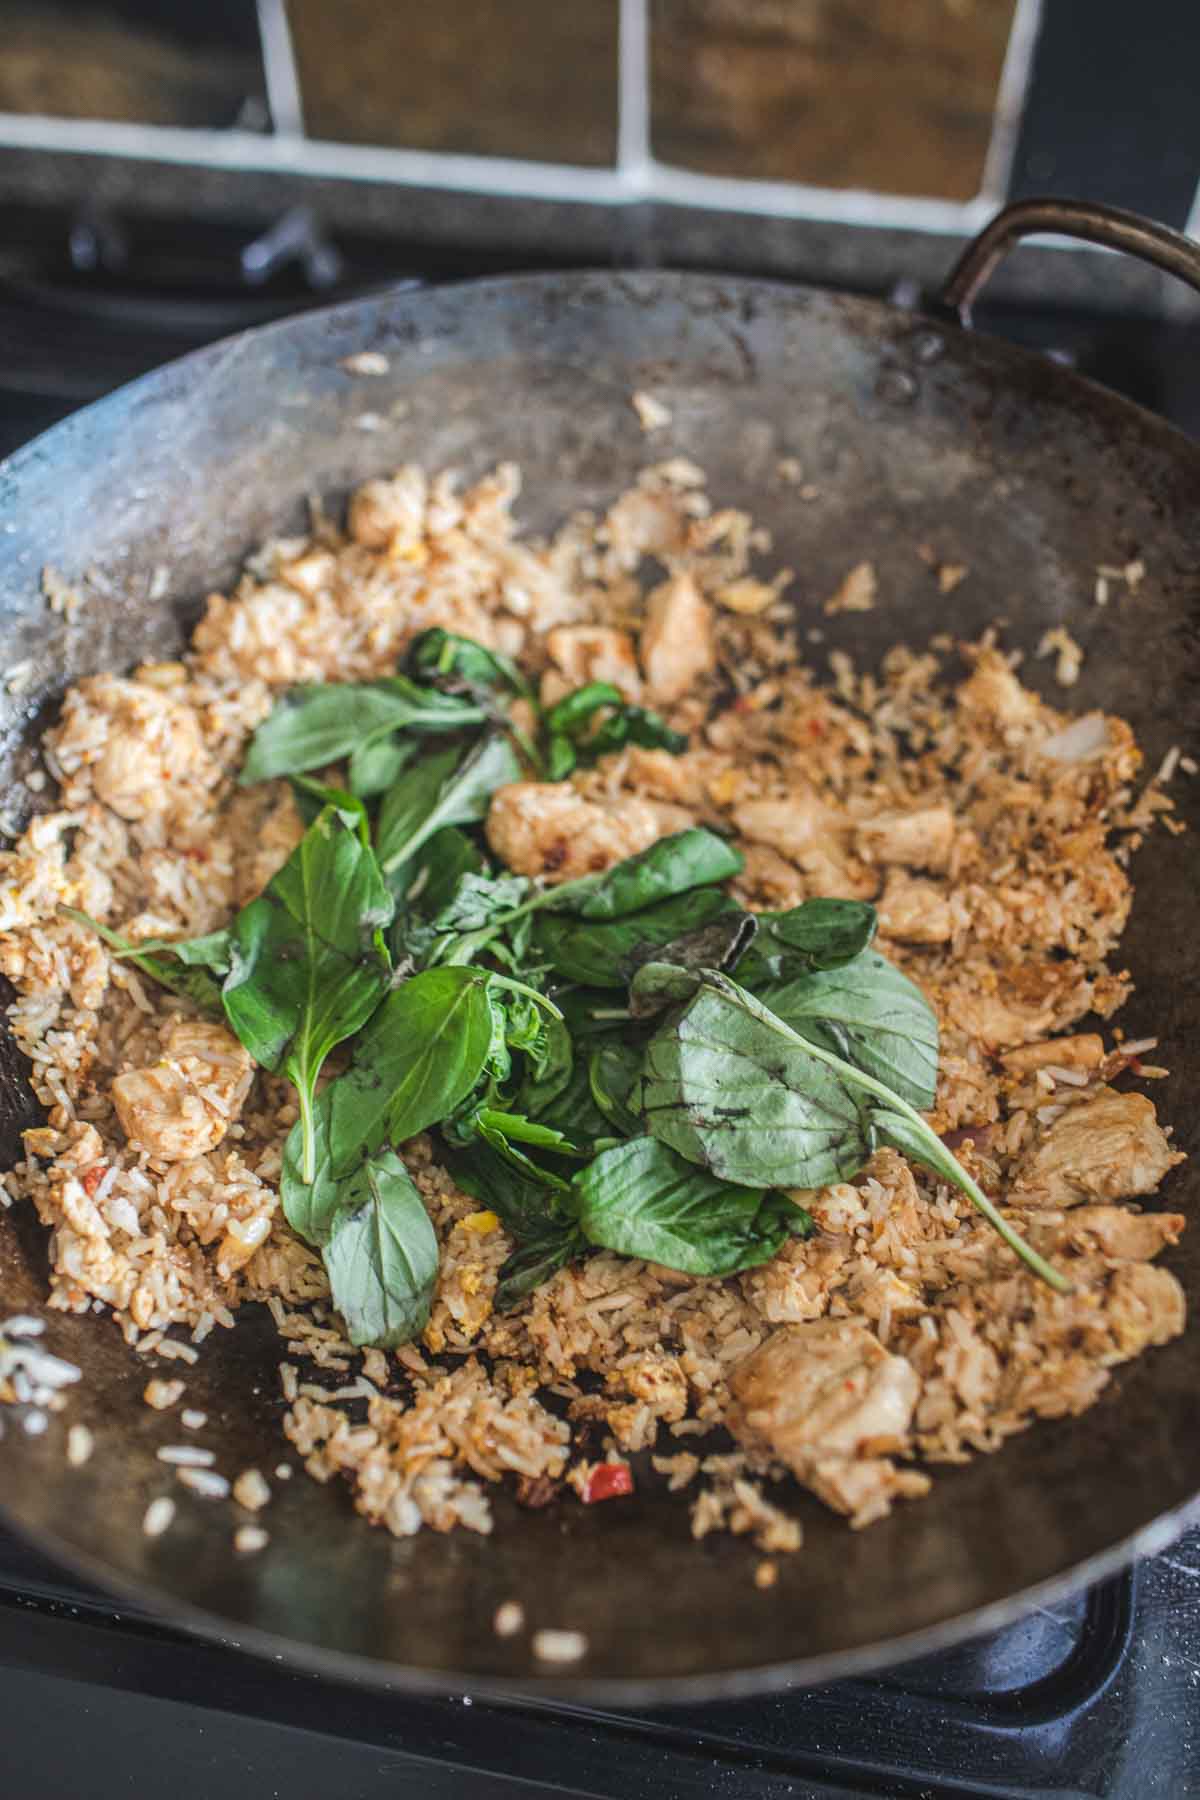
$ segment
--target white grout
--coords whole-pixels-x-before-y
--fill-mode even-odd
[[[1043,0],[1017,0],[994,105],[992,130],[981,179],[980,194],[996,205],[1002,203],[1010,191],[1017,142],[1026,99],[1030,74],[1042,26]]]
[[[268,106],[275,134],[283,138],[300,138],[304,132],[301,91],[285,0],[257,0],[257,12]]]
[[[587,168],[506,158],[340,144],[232,130],[222,131],[0,113],[0,147],[109,155],[215,169],[263,171],[348,179],[485,195],[616,207],[643,200],[771,217],[834,222],[952,234],[976,231],[990,216],[994,204],[978,197],[966,203],[701,174],[667,167],[650,160],[644,172]]]
[[[638,187],[645,183],[651,164],[650,131],[651,98],[650,89],[650,30],[647,0],[620,0],[618,60],[618,136],[617,159],[618,171],[628,185]]]

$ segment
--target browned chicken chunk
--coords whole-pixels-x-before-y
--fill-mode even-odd
[[[880,933],[904,943],[927,945],[948,942],[953,933],[953,916],[946,894],[935,884],[893,870],[877,903]]]
[[[924,1491],[925,1478],[896,1470],[887,1453],[904,1449],[921,1382],[906,1359],[889,1354],[867,1327],[853,1320],[823,1320],[780,1328],[734,1370],[730,1385],[734,1406],[729,1425],[746,1442],[785,1463],[828,1504],[851,1515],[854,1524],[863,1524],[887,1511],[895,1494]]]
[[[714,668],[716,661],[712,611],[690,574],[678,574],[654,589],[648,599],[646,620],[640,639],[641,660],[651,700],[661,705],[672,705],[684,697],[700,677]]]
[[[605,868],[647,847],[665,833],[655,806],[639,798],[625,794],[609,803],[583,798],[571,784],[520,782],[501,787],[493,797],[486,827],[488,842],[494,852],[516,873],[541,876],[556,883]]]
[[[856,833],[856,850],[867,862],[940,872],[948,868],[954,840],[954,820],[952,810],[947,805],[933,805],[908,811],[896,810],[887,811],[859,824]]]
[[[1170,1168],[1184,1158],[1171,1150],[1167,1137],[1157,1123],[1154,1106],[1144,1095],[1105,1088],[1098,1095],[1067,1108],[1050,1126],[1042,1140],[1027,1153],[1018,1166],[1010,1198],[1017,1203],[1031,1199],[1042,1205],[1068,1206],[1087,1200],[1106,1202],[1154,1192]]]
[[[168,1024],[162,1035],[162,1058],[151,1067],[123,1072],[114,1078],[111,1091],[114,1105],[130,1145],[162,1163],[189,1160],[217,1147],[239,1114],[253,1077],[253,1061],[225,1027],[207,1021],[177,1019]]]
[[[547,634],[546,647],[552,666],[543,678],[542,697],[544,703],[551,704],[567,692],[591,682],[606,682],[616,687],[627,700],[636,702],[641,696],[641,680],[632,639],[627,633],[610,627],[594,625],[560,625]]]

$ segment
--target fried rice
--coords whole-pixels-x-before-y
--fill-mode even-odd
[[[1173,825],[1165,772],[1145,783],[1130,727],[1098,713],[1070,720],[1020,683],[1017,657],[995,640],[895,648],[872,674],[799,631],[781,574],[757,573],[770,546],[746,514],[712,504],[698,469],[679,458],[647,469],[604,515],[574,517],[547,543],[521,538],[512,519],[519,471],[504,465],[469,490],[410,466],[357,491],[343,531],[318,516],[309,535],[264,545],[231,594],[213,594],[183,658],[85,679],[70,690],[42,751],[55,794],[0,863],[0,968],[17,990],[9,1018],[46,1114],[3,1184],[49,1227],[49,1307],[106,1313],[134,1349],[185,1376],[212,1331],[235,1329],[242,1306],[266,1304],[278,1329],[285,1434],[316,1480],[346,1479],[360,1514],[396,1533],[492,1528],[489,1484],[509,1480],[528,1505],[586,1495],[597,1463],[637,1456],[638,1478],[683,1492],[694,1536],[724,1528],[775,1554],[801,1544],[786,1472],[861,1527],[928,1489],[938,1464],[996,1450],[1016,1431],[1090,1406],[1117,1364],[1180,1333],[1186,1305],[1178,1281],[1153,1258],[1183,1230],[1182,1216],[1139,1207],[1178,1160],[1148,1098],[1128,1084],[1159,1072],[1111,1021],[1131,990],[1117,950],[1131,902],[1129,855],[1158,819]],[[939,1018],[942,1057],[933,1128],[1074,1289],[1060,1296],[1028,1273],[961,1194],[887,1149],[855,1181],[801,1196],[818,1229],[742,1275],[706,1280],[602,1252],[561,1271],[508,1314],[492,1309],[498,1271],[512,1247],[497,1219],[456,1188],[426,1137],[402,1149],[441,1242],[438,1288],[423,1339],[395,1352],[354,1350],[343,1334],[319,1256],[288,1228],[277,1199],[283,1139],[297,1116],[293,1090],[58,910],[77,906],[135,940],[214,931],[266,884],[303,834],[287,782],[235,786],[248,735],[291,683],[364,679],[389,671],[416,632],[439,624],[520,659],[551,700],[583,680],[606,680],[662,710],[691,743],[683,755],[629,748],[574,776],[548,806],[517,783],[494,799],[488,841],[521,872],[559,878],[608,863],[692,822],[731,834],[746,858],[733,892],[749,908],[787,908],[815,895],[870,899],[879,908],[880,948],[923,987]],[[869,565],[855,564],[827,610],[885,603]],[[253,1469],[239,1478],[241,1549],[260,1549],[268,1534],[244,1523],[269,1486]],[[153,1381],[147,1403],[173,1408],[187,1383]],[[1047,641],[1065,681],[1077,676],[1076,646]],[[12,1369],[0,1359],[0,1398],[23,1398]]]

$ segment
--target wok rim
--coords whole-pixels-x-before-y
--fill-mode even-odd
[[[910,1632],[849,1649],[698,1673],[625,1678],[556,1672],[542,1676],[485,1677],[325,1648],[309,1639],[285,1636],[208,1611],[150,1582],[139,1581],[10,1512],[0,1493],[0,1522],[51,1560],[117,1599],[131,1602],[158,1624],[321,1678],[387,1691],[434,1695],[461,1690],[503,1703],[569,1702],[637,1708],[747,1698],[863,1676],[948,1649],[1013,1624],[1037,1605],[1054,1603],[1119,1573],[1140,1557],[1158,1554],[1200,1519],[1200,1490],[1116,1542],[1055,1575],[984,1605]],[[885,299],[787,280],[669,268],[632,271],[589,267],[485,277],[426,288],[392,287],[245,328],[160,365],[74,411],[0,460],[0,478],[19,475],[27,464],[57,454],[59,439],[64,441],[105,406],[126,404],[163,383],[202,379],[205,370],[260,339],[338,320],[343,328],[355,313],[385,306],[391,299],[430,300],[448,291],[472,296],[517,290],[586,296],[589,285],[600,282],[634,302],[639,288],[817,301],[833,304],[853,316],[878,320],[976,345],[1005,370],[1035,371],[1049,392],[1072,396],[1112,424],[1133,426],[1145,441],[1200,475],[1200,443],[1152,410],[1022,345],[969,329],[937,308],[908,311]]]

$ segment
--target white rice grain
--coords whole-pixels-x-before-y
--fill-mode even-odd
[[[167,1445],[159,1448],[156,1454],[158,1460],[170,1466],[197,1469],[210,1467],[215,1461],[214,1451],[199,1446],[185,1445]]]

